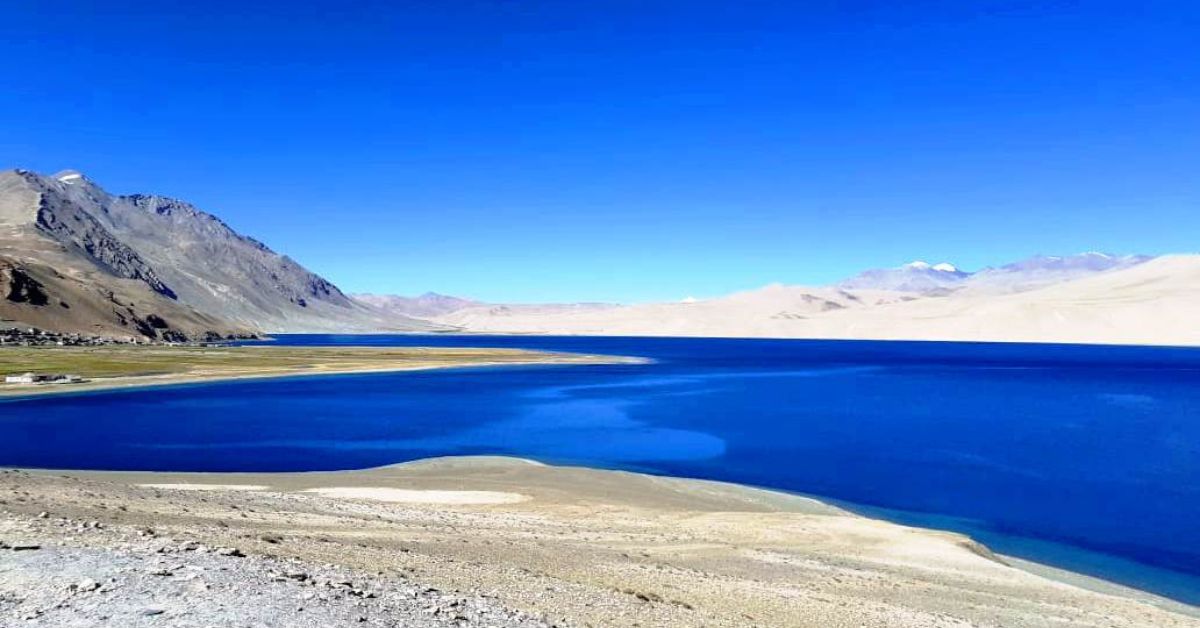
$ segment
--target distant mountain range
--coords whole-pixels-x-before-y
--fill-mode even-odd
[[[411,297],[371,294],[346,295],[332,283],[186,202],[157,195],[112,195],[74,170],[46,176],[23,170],[0,171],[0,326],[31,326],[55,331],[164,340],[215,338],[275,332],[381,332],[444,331],[576,334],[1132,342],[1151,344],[1200,344],[1200,326],[1193,320],[1200,309],[1200,256],[1150,256],[1090,253],[1061,257],[1041,256],[969,273],[949,263],[912,262],[895,268],[869,270],[826,287],[775,285],[714,299],[632,305],[596,303],[540,304],[497,304],[434,293]]]
[[[540,316],[565,313],[601,311],[621,307],[620,305],[588,302],[582,303],[498,304],[428,292],[415,297],[371,294],[352,294],[351,298],[387,314],[422,319],[460,329],[468,325],[448,323],[456,313],[462,312],[490,317],[504,317],[536,315]]]
[[[433,322],[476,333],[761,337],[1109,343],[1200,345],[1200,326],[1194,322],[1200,307],[1200,255],[1132,256],[1086,253],[1067,257],[1040,256],[976,272],[965,272],[950,264],[915,262],[897,268],[868,271],[832,285],[819,287],[774,285],[713,299],[630,305],[469,305],[429,318]]]
[[[915,261],[896,268],[867,270],[853,277],[838,283],[836,287],[849,290],[889,290],[905,292],[931,292],[952,289],[971,276],[951,264],[944,262],[932,265],[923,261]]]
[[[0,324],[25,324],[56,331],[166,339],[217,337],[268,332],[406,330],[435,329],[435,324],[384,313],[347,297],[335,285],[254,239],[238,234],[217,218],[183,201],[155,195],[112,195],[80,173],[68,170],[49,177],[23,170],[0,171]]]
[[[406,317],[429,318],[447,314],[462,309],[482,305],[479,301],[444,295],[433,292],[428,292],[415,297],[409,297],[393,295],[380,295],[364,293],[349,295],[355,300],[389,314]]]
[[[932,296],[946,296],[956,293],[1000,294],[1026,291],[1091,275],[1131,267],[1155,258],[1143,255],[1118,255],[1091,252],[1070,256],[1036,256],[994,268],[989,267],[976,272],[964,271],[947,262],[932,264],[918,260],[893,268],[871,269],[826,287],[811,287],[774,285],[758,290],[732,295],[724,299],[744,300],[753,295],[773,295],[788,303],[779,316],[786,316],[816,308],[820,311],[844,309],[869,302],[878,305]],[[416,297],[354,293],[351,297],[366,304],[394,314],[439,321],[469,329],[473,320],[481,318],[508,318],[526,315],[550,315],[610,311],[620,308],[618,304],[591,303],[539,304],[497,304],[429,292]],[[703,302],[689,297],[680,303],[687,304]],[[788,294],[798,298],[798,302],[788,302]]]
[[[1141,255],[1117,255],[1095,252],[1089,252],[1077,255],[1064,257],[1039,255],[995,268],[986,268],[972,275],[966,283],[965,287],[977,290],[1003,293],[1020,292],[1083,278],[1091,275],[1129,268],[1153,260],[1153,256]]]
[[[1089,252],[1065,257],[1039,255],[998,267],[989,267],[977,272],[966,272],[949,263],[944,262],[932,265],[922,261],[915,261],[896,268],[869,270],[837,283],[837,287],[852,290],[888,290],[926,294],[936,293],[947,294],[956,290],[969,289],[990,292],[1018,292],[1061,282],[1082,278],[1092,274],[1130,267],[1151,260],[1152,256],[1138,255],[1116,255],[1094,252]]]

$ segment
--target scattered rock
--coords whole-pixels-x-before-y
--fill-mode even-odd
[[[92,579],[85,579],[77,583],[70,585],[69,589],[76,592],[90,592],[98,590],[101,586],[100,583]]]

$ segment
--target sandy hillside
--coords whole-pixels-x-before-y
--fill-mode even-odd
[[[1160,257],[1138,265],[1025,291],[996,293],[980,290],[965,290],[938,295],[916,295],[885,291],[864,291],[778,286],[706,301],[636,305],[595,311],[564,312],[508,311],[497,314],[486,308],[469,308],[438,318],[440,322],[474,332],[616,335],[713,336],[1056,342],[1187,345],[1200,345],[1200,326],[1194,322],[1200,310],[1200,254]]]

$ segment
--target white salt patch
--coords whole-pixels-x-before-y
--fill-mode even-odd
[[[146,488],[182,490],[199,490],[250,491],[265,490],[270,487],[262,485],[226,484],[194,484],[184,483],[172,484],[168,483],[166,484],[139,484],[138,486]]]
[[[328,497],[371,500],[398,503],[413,503],[436,504],[467,505],[507,504],[528,501],[528,496],[516,493],[491,491],[416,490],[378,487],[329,487],[309,489],[303,492],[315,493]]]

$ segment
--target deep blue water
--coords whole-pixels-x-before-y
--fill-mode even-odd
[[[968,532],[999,550],[1093,573],[1200,604],[1200,349],[838,341],[452,336],[431,336],[282,336],[282,344],[503,346],[643,356],[657,360],[647,365],[524,367],[301,378],[173,387],[0,402],[0,466],[198,471],[275,471],[361,468],[438,455],[510,454],[543,460],[740,482],[829,497],[893,519]]]

